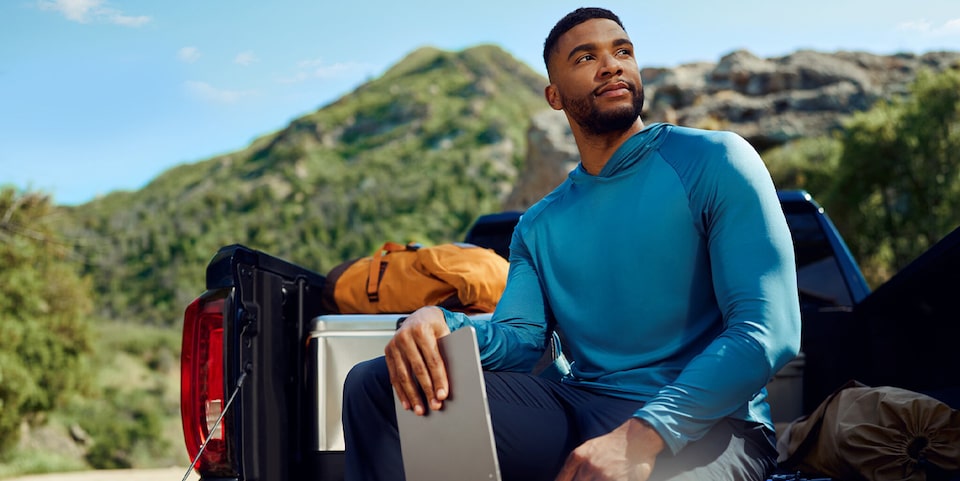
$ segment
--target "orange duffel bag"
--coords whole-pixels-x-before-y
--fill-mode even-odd
[[[387,241],[374,255],[343,262],[328,273],[322,292],[323,307],[330,313],[408,313],[424,306],[434,305],[461,312],[493,312],[506,284],[508,261],[492,250],[465,243],[452,243],[423,247],[418,244],[401,244]]]

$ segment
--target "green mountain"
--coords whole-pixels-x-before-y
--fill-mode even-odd
[[[546,79],[496,46],[480,46],[454,53],[425,47],[410,54],[382,75],[329,105],[291,122],[285,129],[261,137],[242,150],[168,170],[140,191],[115,193],[69,210],[69,237],[77,240],[77,250],[97,293],[96,305],[105,318],[164,326],[176,326],[187,303],[204,290],[204,267],[219,247],[237,242],[324,272],[343,260],[369,254],[387,240],[431,244],[460,239],[478,215],[497,210],[518,176],[526,146],[525,134],[532,114],[547,107],[541,95]]]

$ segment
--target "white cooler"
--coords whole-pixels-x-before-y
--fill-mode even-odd
[[[304,408],[304,419],[308,420],[308,448],[317,451],[344,451],[344,442],[341,419],[342,389],[347,372],[357,363],[383,355],[384,347],[395,332],[396,322],[408,314],[338,314],[320,316],[313,319],[306,347],[306,399],[308,403]],[[780,428],[802,415],[802,390],[804,358],[802,353],[778,373],[767,386],[773,420]],[[492,316],[488,313],[470,317],[487,320]]]
[[[307,437],[313,444],[306,448],[318,451],[344,451],[344,442],[341,419],[342,391],[345,378],[350,369],[357,363],[383,355],[384,347],[395,332],[396,322],[408,314],[339,314],[320,316],[313,319],[306,347],[305,370],[308,405],[304,407],[305,417],[312,425],[304,427],[314,432]],[[470,317],[477,319],[489,319],[492,314],[481,314]],[[311,420],[310,413],[315,413],[316,417]]]

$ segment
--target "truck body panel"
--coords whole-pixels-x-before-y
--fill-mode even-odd
[[[354,363],[380,355],[394,330],[397,315],[347,316],[324,313],[318,298],[325,276],[266,254],[236,245],[222,248],[207,267],[207,291],[200,297],[223,296],[223,393],[233,392],[242,376],[247,377],[231,411],[223,418],[229,454],[224,461],[231,469],[214,472],[199,470],[203,480],[226,479],[239,481],[304,479],[343,480],[343,441],[340,423],[340,392],[345,374]],[[803,327],[801,355],[780,372],[768,386],[772,411],[778,424],[812,411],[830,393],[851,378],[870,384],[899,385],[942,396],[956,408],[960,367],[951,347],[960,336],[956,302],[949,294],[960,282],[960,229],[872,294],[854,258],[824,211],[805,191],[778,193],[795,243]],[[488,247],[507,257],[510,235],[520,212],[506,212],[482,217],[467,235],[466,241]],[[916,377],[917,370],[932,371]],[[909,342],[893,346],[897,340]]]

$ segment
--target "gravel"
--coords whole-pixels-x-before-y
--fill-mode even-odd
[[[171,467],[172,468],[154,469],[124,470],[98,470],[64,473],[59,473],[25,476],[26,477],[9,478],[3,481],[181,481],[187,468]],[[199,476],[193,471],[187,479],[193,481],[198,480]]]

